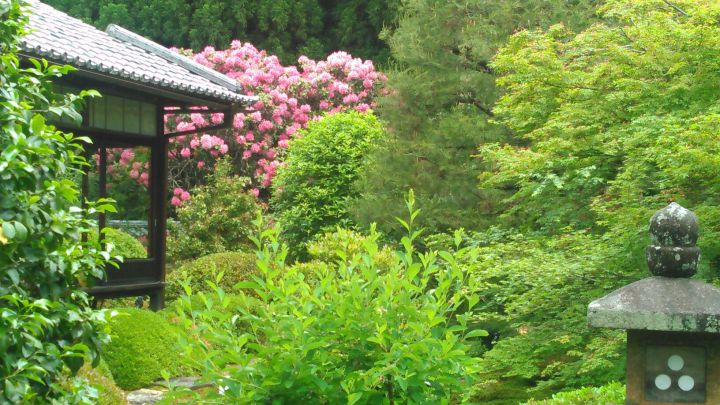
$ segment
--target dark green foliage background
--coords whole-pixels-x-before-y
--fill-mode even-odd
[[[398,27],[387,39],[396,64],[389,75],[390,95],[381,99],[377,110],[380,117],[387,122],[389,137],[386,147],[374,152],[358,190],[364,196],[353,209],[356,219],[364,226],[376,221],[382,231],[400,231],[394,218],[403,214],[403,194],[412,187],[424,214],[420,221],[432,232],[459,228],[480,229],[497,221],[501,201],[509,192],[502,186],[478,189],[476,177],[489,166],[484,161],[474,158],[478,145],[490,142],[519,143],[507,126],[494,123],[492,109],[500,93],[495,84],[496,74],[490,66],[493,56],[511,34],[524,28],[546,27],[556,22],[565,22],[572,27],[585,27],[593,18],[595,1],[538,0],[496,1],[492,0],[437,1],[410,0],[403,2]]]
[[[324,58],[327,54],[336,50],[345,50],[356,56],[382,63],[387,62],[388,51],[386,46],[378,37],[384,27],[393,28],[400,0],[188,0],[46,0],[48,4],[103,29],[110,23],[115,23],[168,46],[190,47],[197,51],[209,45],[225,49],[233,39],[251,43],[257,47],[279,56],[284,63],[293,63],[302,54],[314,58]]]

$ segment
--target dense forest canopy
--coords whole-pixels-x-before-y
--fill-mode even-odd
[[[435,2],[409,0],[404,2],[397,29],[387,38],[397,67],[388,74],[390,95],[380,100],[379,113],[387,123],[390,133],[387,145],[371,156],[366,175],[360,185],[361,199],[354,208],[357,220],[364,225],[376,221],[383,230],[397,230],[394,217],[402,214],[402,195],[409,188],[413,188],[424,213],[423,224],[434,230],[445,230],[462,227],[476,229],[497,223],[499,204],[506,192],[502,187],[478,189],[476,178],[487,165],[472,157],[477,151],[478,145],[489,142],[517,142],[507,126],[495,122],[492,109],[500,93],[495,84],[496,73],[490,64],[495,53],[513,33],[525,29],[543,28],[562,22],[575,29],[586,27],[594,18],[595,1],[537,0],[515,0],[511,1],[475,0],[455,2]]]
[[[589,228],[599,232],[635,232],[658,206],[674,200],[693,208],[708,221],[718,216],[718,107],[720,75],[717,71],[720,30],[716,23],[720,6],[712,1],[626,1],[612,0],[601,7],[602,22],[578,34],[559,24],[546,31],[527,31],[514,35],[492,65],[502,76],[500,83],[506,90],[495,109],[496,119],[511,128],[529,148],[489,145],[481,149],[481,157],[497,168],[482,176],[483,187],[512,184],[516,191],[506,201],[505,216],[523,219],[521,226],[550,233],[564,227]]]
[[[191,48],[198,52],[207,46],[226,48],[231,41],[236,39],[247,42],[278,56],[283,63],[294,63],[301,54],[313,58],[323,58],[333,51],[342,49],[364,59],[372,59],[377,63],[387,63],[389,56],[388,48],[378,36],[384,28],[393,29],[401,0],[260,0],[46,0],[48,4],[103,29],[110,23],[115,23],[168,46]]]

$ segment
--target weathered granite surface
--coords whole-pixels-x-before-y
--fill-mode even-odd
[[[590,326],[595,327],[665,331],[720,333],[720,289],[701,281],[684,278],[674,278],[655,276],[638,281],[617,290],[591,303],[588,308],[588,321]]]
[[[147,405],[154,404],[162,399],[164,392],[162,391],[147,389],[141,389],[135,391],[129,392],[126,397],[126,399],[129,405]]]
[[[649,269],[654,276],[678,277],[690,277],[696,273],[700,255],[700,249],[695,246],[699,235],[699,224],[696,214],[673,202],[666,207],[656,212],[651,218],[649,227],[652,243],[646,250],[646,256]]]

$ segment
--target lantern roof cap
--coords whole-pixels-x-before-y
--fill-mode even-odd
[[[692,279],[655,276],[634,282],[590,303],[588,310],[588,321],[590,326],[620,329],[653,330],[658,331],[720,333],[720,289],[701,281]]]

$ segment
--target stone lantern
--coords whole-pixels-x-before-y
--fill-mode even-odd
[[[591,303],[588,308],[588,320],[591,327],[627,329],[626,405],[649,404],[720,404],[720,289],[690,277],[696,272],[700,251],[696,244],[699,227],[696,215],[675,202],[655,213],[650,222],[651,244],[646,251],[647,262],[652,276],[623,287]]]

